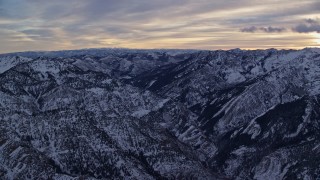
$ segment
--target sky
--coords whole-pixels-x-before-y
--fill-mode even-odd
[[[320,47],[320,0],[314,0],[50,0],[0,0],[0,53],[23,51],[44,50],[57,50],[91,48],[113,48],[180,49],[206,49],[210,50],[239,48],[244,49],[266,49],[270,48],[285,49],[300,49],[306,47]]]

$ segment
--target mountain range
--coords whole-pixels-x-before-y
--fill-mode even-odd
[[[204,50],[161,50],[103,49],[91,49],[43,52],[28,52],[4,54],[0,55],[0,179],[144,179],[274,179],[315,179],[320,177],[320,48],[306,48],[301,50],[243,50],[239,49],[210,51]]]

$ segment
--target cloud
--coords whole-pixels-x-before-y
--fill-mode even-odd
[[[274,27],[268,26],[270,27],[265,27],[259,28],[263,31],[269,33],[279,33],[285,31],[286,31],[286,29],[282,27]]]
[[[20,32],[24,34],[25,34],[25,36],[31,39],[38,40],[44,39],[51,38],[55,37],[55,35],[53,31],[49,29],[30,29],[21,31]]]
[[[314,24],[319,22],[319,19],[314,19],[308,18],[310,19],[305,19],[305,22],[310,24]]]
[[[292,30],[296,32],[303,33],[308,33],[315,32],[320,33],[320,21],[317,17],[316,19],[306,19],[305,18],[304,23],[299,24],[295,27]]]
[[[258,32],[273,33],[280,33],[286,31],[286,28],[280,27],[274,27],[270,26],[266,27],[262,27],[250,26],[251,27],[247,27],[240,29],[241,32],[245,32],[252,33]]]
[[[250,26],[252,27],[246,27],[239,30],[242,32],[248,32],[253,33],[258,31],[260,29],[255,26]]]

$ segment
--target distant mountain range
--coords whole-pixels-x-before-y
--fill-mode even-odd
[[[25,52],[0,55],[0,179],[167,179],[307,179],[320,178],[320,49],[307,48],[302,50],[244,50],[236,49],[225,51],[171,50],[92,49],[46,52]]]

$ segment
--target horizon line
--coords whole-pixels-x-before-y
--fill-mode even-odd
[[[320,47],[316,46],[311,46],[309,47],[307,46],[303,48],[271,48],[273,47],[267,48],[255,48],[257,49],[251,48],[240,48],[220,49],[202,49],[174,48],[135,48],[115,47],[97,47],[89,48],[69,49],[49,50],[35,50],[17,51],[1,53],[0,54],[1,56],[6,55],[24,53],[38,53],[55,52],[72,51],[91,50],[141,50],[150,51],[165,50],[170,51],[174,50],[179,51],[179,50],[184,51],[228,51],[235,50],[250,51],[275,50],[279,51],[284,50],[298,50],[296,51],[307,49],[320,49]]]

